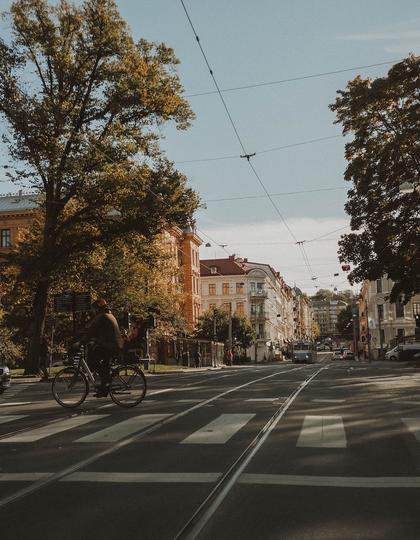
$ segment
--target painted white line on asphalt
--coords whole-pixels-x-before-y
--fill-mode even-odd
[[[270,402],[277,401],[281,399],[286,399],[284,398],[275,397],[273,398],[253,398],[245,400],[247,402]]]
[[[201,399],[182,399],[180,400],[176,400],[176,403],[198,403],[202,401]]]
[[[256,414],[221,414],[219,417],[190,435],[180,443],[182,444],[224,444],[253,418]]]
[[[407,427],[417,440],[420,442],[420,417],[404,417],[406,418],[402,418],[402,420],[406,425]]]
[[[32,402],[8,402],[6,403],[2,403],[1,402],[0,407],[8,407],[15,406],[28,405],[34,403]]]
[[[40,480],[15,492],[0,499],[0,509],[11,503],[21,499],[61,479],[94,463],[100,459],[109,455],[121,449],[155,431],[167,424],[171,423],[191,413],[196,410],[229,394],[254,384],[280,375],[284,375],[285,371],[282,371],[252,380],[232,388],[203,401],[164,420],[154,426],[151,426],[143,431],[104,449],[87,458],[74,463],[63,469],[54,473],[51,477]],[[322,368],[300,385],[297,391],[293,393],[293,398],[288,401],[283,407],[282,414],[277,418],[277,422],[281,418],[295,398],[308,383],[321,371],[327,368]],[[288,370],[288,372],[301,371],[304,367],[299,367]],[[263,441],[271,430],[270,428],[263,438]]]
[[[175,389],[173,388],[166,388],[164,389],[147,392],[147,396],[150,396],[159,394],[172,391]]]
[[[146,414],[144,415],[132,417],[126,420],[113,425],[107,428],[100,430],[76,440],[75,442],[80,443],[116,442],[153,424],[171,415],[169,414]]]
[[[107,417],[109,415],[86,415],[84,416],[79,416],[66,419],[62,421],[56,422],[28,431],[17,434],[0,440],[0,444],[7,443],[25,443],[34,442],[53,435],[81,426],[99,419]]]
[[[189,472],[171,473],[166,472],[162,473],[146,472],[148,473],[129,472],[125,473],[115,472],[76,472],[61,479],[62,482],[97,482],[104,483],[108,482],[113,483],[215,483],[220,477],[222,473],[193,473]]]
[[[50,472],[46,472],[38,473],[34,472],[32,473],[0,473],[0,482],[31,482],[40,480],[48,478],[54,474]]]
[[[27,415],[7,415],[3,416],[0,416],[0,424],[2,424],[10,422],[21,419],[27,417]]]
[[[245,473],[239,478],[238,483],[249,484],[293,486],[302,486],[352,488],[420,488],[420,477],[351,477],[329,476],[303,476],[287,475],[265,474],[253,474]]]
[[[343,403],[347,400],[343,399],[313,399],[312,402],[321,403]]]
[[[337,415],[333,416],[324,416],[306,415],[304,421],[303,425],[297,444],[298,447],[310,447],[333,448],[345,448],[347,444],[342,417]]]

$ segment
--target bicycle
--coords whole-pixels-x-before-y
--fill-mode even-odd
[[[72,359],[73,365],[65,367],[56,374],[52,383],[52,394],[57,403],[63,407],[68,408],[75,408],[81,405],[89,394],[91,384],[96,390],[99,385],[87,363],[85,349],[82,347],[79,353],[75,354]],[[147,387],[146,379],[143,372],[138,366],[131,364],[118,363],[114,366],[110,366],[111,381],[109,389],[109,394],[113,402],[119,406],[128,408],[138,405],[146,395]],[[119,362],[121,358],[115,358],[114,361]]]

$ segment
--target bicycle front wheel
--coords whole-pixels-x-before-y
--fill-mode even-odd
[[[89,384],[84,374],[78,369],[74,367],[67,367],[57,373],[52,384],[52,391],[54,399],[62,406],[68,408],[74,408],[82,404],[89,392]]]
[[[143,399],[146,393],[147,386],[145,377],[142,371],[137,366],[131,365],[124,366],[120,365],[114,369],[110,388],[110,397],[116,404],[122,407],[133,407],[139,404]]]

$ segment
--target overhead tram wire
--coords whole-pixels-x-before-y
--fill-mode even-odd
[[[194,35],[203,57],[213,81],[219,96],[234,132],[243,152],[242,158],[246,159],[250,167],[273,207],[275,211],[279,216],[289,233],[298,245],[298,240],[289,226],[286,220],[275,203],[262,180],[256,170],[251,161],[251,157],[253,157],[256,153],[250,153],[246,151],[243,141],[234,122],[218,84],[205,52],[202,46],[198,35],[192,22],[191,18],[183,0],[180,0],[185,13]],[[307,265],[308,272],[311,273],[310,266]],[[305,264],[307,264],[305,257],[304,258]]]
[[[281,146],[269,148],[264,150],[256,151],[255,155],[278,151],[291,148],[315,143],[323,141],[335,139],[343,137],[340,133],[339,135],[335,135],[317,138]],[[189,160],[175,161],[174,164],[183,164],[203,162],[207,162],[223,160],[236,159],[241,159],[241,155],[228,155],[224,156],[220,156],[211,158],[202,158]]]
[[[240,86],[223,89],[219,91],[223,93],[268,86],[277,85],[292,82],[323,77],[343,73],[360,70],[361,69],[368,69],[373,67],[377,67],[394,64],[403,60],[402,59],[395,60],[354,67],[308,75],[283,79]],[[187,98],[211,95],[218,93],[217,91],[205,91],[186,95]]]
[[[341,187],[333,187],[319,188],[307,190],[303,190],[287,192],[272,193],[270,194],[272,197],[276,197],[293,195],[311,193],[329,191],[343,190],[348,189],[343,186]],[[203,202],[208,203],[217,202],[232,201],[252,199],[257,199],[266,198],[266,195],[248,195],[250,196],[231,197],[227,197],[215,199],[208,199]]]

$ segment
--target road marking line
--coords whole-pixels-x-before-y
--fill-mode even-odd
[[[84,416],[79,416],[66,419],[62,421],[56,422],[28,431],[17,434],[0,440],[0,444],[7,443],[23,443],[34,442],[53,435],[81,426],[99,419],[107,417],[109,415],[86,415]]]
[[[291,486],[289,485],[300,486],[328,487],[369,488],[420,488],[420,477],[351,477],[329,476],[308,476],[265,474],[255,474],[243,473],[237,483],[248,484],[279,485]]]
[[[147,396],[150,396],[159,394],[172,391],[175,389],[173,388],[166,388],[164,389],[147,392]]]
[[[345,448],[347,445],[346,437],[343,422],[341,416],[324,416],[306,415],[304,421],[297,444],[298,447],[310,447],[333,448]]]
[[[116,442],[149,426],[170,416],[170,414],[147,414],[139,416],[135,416],[104,429],[100,430],[76,440],[75,443],[87,443],[110,442]]]
[[[0,508],[4,507],[58,481],[62,478],[82,469],[109,455],[150,434],[167,424],[171,423],[214,401],[223,397],[231,393],[267,379],[281,375],[284,375],[285,371],[282,371],[251,380],[246,383],[236,386],[201,402],[156,424],[133,436],[116,443],[102,450],[87,458],[74,463],[63,469],[54,473],[51,477],[37,481],[7,496],[0,499]],[[322,368],[300,386],[297,392],[293,393],[293,398],[283,405],[282,414],[277,418],[277,422],[286,411],[294,399],[307,384],[321,371],[327,368]],[[300,371],[304,367],[298,367],[286,371],[289,372]],[[272,430],[268,429],[266,435]]]
[[[253,398],[245,400],[247,402],[270,402],[277,401],[281,399],[285,399],[286,398],[276,397],[274,398]]]
[[[159,473],[149,472],[145,473],[131,472],[76,472],[61,479],[62,482],[72,482],[129,483],[215,483],[220,477],[222,473],[190,473],[186,472],[170,473]]]
[[[182,399],[180,400],[176,400],[176,403],[198,403],[202,401],[201,399]]]
[[[0,406],[3,407],[19,406],[24,405],[28,405],[33,403],[35,402],[8,402],[6,403],[1,403]]]
[[[36,481],[48,478],[54,474],[50,472],[33,473],[0,473],[0,482],[16,482],[14,481],[23,482],[29,482]]]
[[[256,414],[222,414],[214,420],[190,435],[180,443],[182,444],[224,444],[237,432],[249,422]]]
[[[343,399],[313,399],[312,402],[323,403],[343,403],[347,400]]]
[[[404,417],[406,418],[402,418],[402,420],[410,431],[419,442],[420,442],[420,418]]]
[[[24,418],[28,416],[29,415],[7,415],[3,416],[0,416],[0,424],[2,424],[10,422]]]

